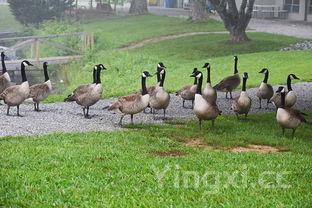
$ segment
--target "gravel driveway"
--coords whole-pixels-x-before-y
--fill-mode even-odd
[[[11,111],[12,116],[6,116],[6,105],[0,105],[0,117],[1,123],[0,136],[34,135],[46,134],[56,132],[72,132],[95,131],[107,131],[119,129],[115,124],[119,121],[119,115],[101,109],[106,106],[113,100],[111,99],[106,100],[103,100],[91,107],[90,112],[93,117],[90,119],[84,119],[83,117],[81,108],[75,103],[66,103],[44,104],[41,105],[41,112],[33,112],[33,104],[25,104],[21,105],[21,114],[25,117],[19,117],[15,116],[16,108],[12,108]],[[302,83],[294,84],[293,88],[297,93],[299,98],[296,108],[307,111],[312,111],[312,82],[310,83]],[[190,119],[195,118],[191,109],[182,109],[182,100],[173,94],[171,96],[171,102],[167,111],[169,119]],[[255,96],[256,89],[249,89],[248,92],[252,98],[253,104],[251,113],[275,112],[273,107],[271,104],[269,109],[258,109],[258,100]],[[228,114],[232,114],[230,107],[231,102],[225,99],[225,93],[219,93],[218,98],[219,96],[218,102],[219,108],[223,111],[223,115]],[[152,115],[141,113],[134,116],[134,121],[137,123],[162,123],[161,119],[153,120]],[[129,116],[124,118],[124,123],[129,123],[130,121]],[[238,95],[239,91],[232,94],[234,95]],[[189,107],[191,103],[186,102]],[[265,106],[265,102],[263,102],[263,106]]]

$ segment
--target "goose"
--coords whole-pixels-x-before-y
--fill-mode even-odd
[[[301,112],[298,110],[292,108],[286,107],[286,103],[285,101],[286,95],[285,88],[283,87],[281,87],[278,89],[282,91],[280,91],[281,99],[281,106],[277,108],[276,119],[278,123],[281,126],[283,134],[283,137],[285,133],[285,129],[292,129],[292,137],[294,137],[295,132],[297,128],[298,127],[302,124],[300,123],[305,123],[307,122],[305,118],[304,117],[305,114]]]
[[[110,111],[116,111],[123,114],[122,115],[117,125],[122,126],[122,121],[125,115],[130,115],[131,117],[131,122],[133,125],[133,115],[141,112],[148,106],[149,102],[150,96],[147,91],[146,84],[146,80],[147,78],[152,76],[148,71],[144,71],[141,76],[141,83],[142,89],[141,94],[137,94],[137,93],[125,96],[119,98],[108,107],[109,112]]]
[[[221,115],[221,112],[215,102],[209,103],[203,96],[201,90],[202,92],[202,87],[203,75],[201,71],[196,71],[190,76],[198,79],[198,82],[196,90],[194,104],[193,111],[199,120],[199,124],[200,130],[202,125],[202,120],[211,120],[212,122],[212,127],[214,127],[214,123],[216,118],[220,115]]]
[[[33,66],[31,63],[26,60],[25,60],[21,62],[21,69],[22,83],[19,85],[17,85],[11,86],[5,89],[0,95],[0,100],[4,100],[4,103],[7,104],[7,115],[9,115],[9,113],[10,107],[15,106],[17,107],[17,116],[21,117],[21,115],[19,113],[19,107],[22,102],[26,99],[28,98],[29,94],[29,83],[28,83],[25,70],[26,66]]]
[[[291,80],[297,79],[298,80],[300,79],[294,74],[289,74],[287,77],[287,93],[285,90],[286,95],[285,100],[285,106],[287,107],[291,107],[296,103],[297,99],[296,93],[293,90],[291,84]],[[276,108],[281,107],[281,95],[279,90],[277,90],[275,94],[273,96],[270,101],[273,102],[276,107]]]
[[[197,90],[197,79],[195,76],[194,80],[194,84],[192,85],[187,85],[183,87],[183,88],[176,92],[176,95],[181,97],[183,99],[183,103],[182,107],[185,108],[185,100],[191,100],[192,102],[192,108],[193,108],[195,96],[196,88]],[[193,71],[193,73],[199,70],[196,68],[194,68]]]
[[[166,72],[165,68],[158,68],[156,74],[161,77],[159,85],[157,85],[152,93],[149,93],[150,95],[149,105],[151,108],[152,109],[154,118],[155,118],[155,110],[158,110],[163,109],[163,113],[164,113],[163,119],[165,119],[166,114],[166,110],[169,104],[170,100],[170,96],[168,92],[166,92],[163,86],[164,86],[165,76],[166,76]]]
[[[205,88],[204,89],[202,94],[205,99],[209,102],[216,102],[217,98],[217,93],[215,89],[213,88],[211,84],[210,69],[211,68],[209,63],[205,63],[203,67],[207,69],[207,84]]]
[[[238,57],[236,56],[234,56],[234,74],[225,78],[222,80],[216,85],[214,87],[217,91],[221,91],[226,92],[226,99],[228,99],[228,92],[230,93],[230,97],[232,100],[232,91],[240,85],[241,80],[238,72],[237,65],[238,61]]]
[[[260,73],[264,74],[264,78],[257,92],[257,97],[259,98],[259,102],[260,104],[259,108],[261,108],[261,101],[262,99],[267,100],[267,109],[270,102],[271,97],[272,99],[273,94],[274,94],[272,85],[268,84],[269,74],[269,70],[267,68],[263,68],[259,73]]]
[[[44,61],[43,66],[44,72],[45,82],[38,84],[32,85],[30,88],[29,98],[31,98],[34,103],[34,110],[36,111],[40,111],[39,108],[39,103],[48,97],[52,89],[52,85],[50,80],[49,78],[48,71],[47,66],[48,68],[48,63]]]
[[[5,55],[4,52],[1,52],[1,57],[2,71],[2,75],[0,77],[0,94],[7,88],[10,86],[11,80],[9,75],[7,71],[4,59],[5,59]]]
[[[157,82],[155,86],[153,86],[147,87],[148,95],[149,93],[151,97],[152,93],[153,95],[155,90],[159,85],[161,80],[160,73],[163,69],[166,69],[166,66],[162,63],[164,62],[160,62],[157,64],[156,73],[154,74],[158,75],[156,77]],[[150,109],[150,113],[154,112],[153,111],[149,104],[148,106]],[[146,113],[146,109],[144,109],[144,113]],[[140,92],[142,91],[138,92],[140,94],[143,92]]]
[[[74,90],[75,91],[64,100],[66,102],[70,102],[74,101],[79,105],[83,107],[83,114],[85,118],[91,118],[89,115],[89,107],[93,105],[101,99],[102,91],[102,86],[100,76],[101,70],[106,70],[106,69],[103,64],[99,64],[94,67],[96,71],[96,83],[85,85],[80,86]]]
[[[245,114],[245,116],[246,118],[250,110],[251,106],[251,99],[248,95],[246,91],[246,84],[248,77],[248,73],[245,72],[243,76],[243,81],[242,90],[240,96],[239,96],[235,98],[234,99],[232,103],[232,109],[235,113],[238,119],[240,114]]]

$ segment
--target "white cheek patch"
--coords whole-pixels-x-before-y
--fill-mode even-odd
[[[201,74],[199,74],[195,77],[200,78],[201,76]]]
[[[146,77],[145,73],[142,73],[142,77]]]
[[[25,62],[23,62],[23,64],[25,67],[29,65]]]
[[[97,70],[97,67],[95,65],[94,69]]]
[[[160,67],[161,67],[159,63],[157,66]]]

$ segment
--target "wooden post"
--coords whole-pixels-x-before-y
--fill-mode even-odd
[[[36,55],[35,53],[36,57],[35,57],[37,62],[39,62],[40,54],[40,44],[38,43],[40,43],[38,39],[36,39],[35,41],[36,51]]]

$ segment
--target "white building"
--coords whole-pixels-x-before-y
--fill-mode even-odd
[[[280,17],[285,17],[291,20],[306,21],[312,21],[312,0],[256,0],[255,3],[254,10],[258,11],[259,12],[263,11],[265,13],[274,8],[274,17],[279,17],[279,13],[282,14]],[[242,0],[236,0],[237,4],[240,5],[241,1]]]

